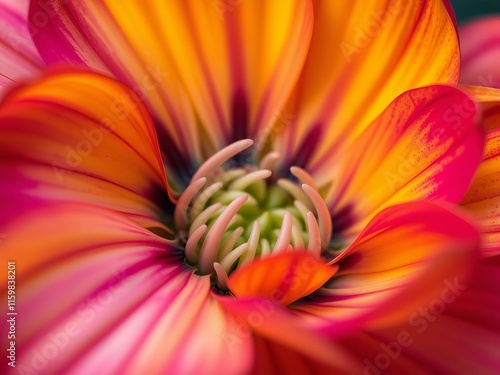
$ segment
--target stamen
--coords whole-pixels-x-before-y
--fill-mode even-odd
[[[240,256],[247,251],[249,247],[249,243],[244,243],[233,250],[225,257],[222,260],[220,264],[226,271],[228,273],[234,263]]]
[[[307,184],[303,184],[302,187],[304,191],[313,203],[316,209],[318,217],[319,227],[321,238],[321,244],[323,248],[327,248],[329,244],[331,238],[332,228],[332,224],[328,208],[326,204],[317,191]]]
[[[310,211],[307,206],[300,201],[299,200],[295,200],[294,203],[294,205],[297,209],[301,215],[305,223],[306,221],[307,223],[307,215]]]
[[[284,252],[287,248],[290,243],[291,234],[292,226],[292,221],[290,212],[286,211],[283,216],[283,221],[281,229],[277,240],[272,252],[273,255]]]
[[[188,225],[187,209],[191,201],[196,194],[206,182],[206,178],[202,177],[191,184],[186,189],[179,198],[175,208],[174,217],[174,222],[177,230],[183,230],[187,229]]]
[[[191,179],[191,183],[203,177],[208,177],[214,173],[220,166],[234,156],[246,149],[250,147],[253,143],[253,141],[249,139],[239,141],[235,142],[227,146],[213,155],[202,164],[198,170]]]
[[[259,170],[250,173],[233,181],[233,182],[228,185],[227,190],[239,190],[239,191],[243,190],[249,186],[257,181],[270,177],[272,173],[270,170]]]
[[[320,257],[321,253],[321,247],[320,230],[318,224],[314,215],[312,212],[308,212],[307,215],[308,232],[309,236],[309,241],[307,251],[312,254],[316,256]]]
[[[215,193],[221,189],[223,185],[220,181],[209,186],[205,189],[203,191],[199,196],[194,199],[189,217],[191,221],[202,212],[205,206],[208,201]]]
[[[219,289],[223,290],[227,290],[228,275],[224,269],[218,262],[214,262],[213,267],[216,273],[217,277],[217,285]]]
[[[309,211],[314,209],[313,205],[306,194],[296,185],[295,184],[288,180],[283,179],[279,179],[276,184],[288,192],[297,200],[301,202],[307,206]]]
[[[195,264],[198,259],[198,255],[196,251],[197,244],[207,229],[207,225],[202,225],[196,229],[189,237],[186,243],[185,248],[185,252],[187,260],[191,264]]]
[[[299,181],[312,187],[316,190],[318,190],[318,189],[311,175],[301,168],[296,166],[294,166],[290,168],[291,173],[300,180]]]
[[[218,255],[218,259],[221,260],[222,259],[234,248],[237,241],[241,236],[244,231],[244,228],[240,226],[240,227],[236,228],[226,239],[222,244]]]
[[[260,232],[260,226],[258,221],[254,221],[248,241],[249,247],[247,252],[241,257],[240,264],[242,265],[247,263],[254,259],[259,242]]]
[[[205,209],[204,211],[200,213],[192,223],[189,229],[189,236],[191,236],[198,227],[206,223],[210,218],[213,215],[222,207],[222,203],[214,203],[214,204]]]
[[[216,262],[218,250],[222,236],[232,218],[248,199],[248,194],[242,194],[227,206],[227,207],[216,220],[207,235],[200,251],[199,267],[202,273],[207,274],[212,273],[213,262]]]
[[[263,238],[262,240],[261,238],[261,258],[264,258],[270,256],[271,252],[269,241],[267,239]]]
[[[259,169],[267,169],[273,171],[277,170],[276,169],[277,164],[281,156],[279,152],[270,152],[263,157],[259,164]]]
[[[222,289],[227,289],[228,276],[234,269],[253,261],[257,257],[264,258],[285,252],[306,251],[317,257],[327,253],[332,230],[332,225],[328,209],[320,195],[312,177],[303,168],[293,167],[289,170],[302,184],[283,178],[277,181],[269,179],[275,170],[280,158],[279,152],[271,152],[263,157],[258,168],[248,165],[226,171],[221,167],[229,159],[252,145],[252,140],[242,140],[226,147],[207,160],[193,177],[190,184],[180,196],[174,214],[174,221],[179,234],[178,244],[185,247],[186,263],[198,268],[198,274],[211,275],[212,282]]]
[[[295,226],[293,223],[291,232],[292,234],[293,245],[297,248],[304,248],[304,244],[300,230],[298,229],[296,225]]]

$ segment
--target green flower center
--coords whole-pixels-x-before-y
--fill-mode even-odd
[[[211,274],[214,281],[220,289],[225,290],[228,276],[234,269],[250,262],[257,257],[266,257],[283,252],[306,251],[318,257],[328,251],[332,228],[331,220],[328,209],[307,172],[297,167],[292,167],[291,172],[300,183],[287,179],[274,180],[273,175],[275,167],[279,159],[279,154],[271,153],[262,158],[258,166],[248,164],[238,168],[224,169],[222,165],[234,156],[252,145],[252,140],[243,140],[232,144],[215,154],[202,165],[192,179],[190,184],[179,198],[175,209],[175,221],[177,232],[178,244],[185,249],[186,262],[197,269],[200,274],[206,275]]]

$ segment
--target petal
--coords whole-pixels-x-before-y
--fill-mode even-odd
[[[15,212],[32,207],[37,204],[56,201],[74,201],[90,203],[125,213],[147,226],[164,228],[161,217],[162,210],[168,208],[169,203],[164,172],[153,124],[141,102],[128,88],[109,78],[85,72],[66,72],[61,74],[49,74],[32,84],[18,88],[9,94],[0,108],[0,127],[2,134],[0,141],[0,171],[4,179],[0,188],[3,206],[9,211]]]
[[[222,306],[235,316],[242,326],[248,326],[257,334],[256,343],[258,347],[260,338],[271,341],[276,345],[285,348],[331,368],[336,369],[335,373],[352,365],[349,361],[342,357],[342,350],[334,342],[330,342],[324,337],[311,330],[299,319],[281,305],[272,300],[264,298],[249,298],[239,299],[224,297],[217,297]]]
[[[306,375],[321,375],[344,374],[359,374],[356,370],[360,368],[356,363],[352,355],[339,345],[335,345],[330,355],[338,360],[338,364],[332,367],[311,358],[303,355],[284,346],[258,336],[255,341],[256,354],[252,374],[283,374]]]
[[[459,283],[449,281],[443,286],[439,297],[411,312],[404,324],[383,330],[363,332],[349,337],[341,341],[344,348],[363,362],[365,374],[439,374],[496,374],[500,366],[497,347],[500,347],[500,316],[498,312],[500,308],[500,257],[484,259],[469,282]]]
[[[500,58],[500,16],[490,16],[477,19],[466,24],[460,30],[461,66],[460,82],[466,84],[500,88],[500,68],[497,63]]]
[[[469,87],[466,89],[471,90],[476,99],[482,103],[484,116],[482,120],[482,125],[487,129],[485,149],[482,160],[466,195],[463,199],[460,204],[478,220],[481,228],[482,238],[482,254],[486,256],[500,254],[500,137],[500,90],[488,89],[480,87]]]
[[[165,150],[175,169],[174,154],[191,157],[198,162],[229,142],[247,137],[251,137],[277,117],[299,73],[306,55],[312,28],[312,7],[309,0],[259,1],[166,1],[159,0],[144,2],[140,0],[124,2],[110,0],[103,2],[81,2],[64,4],[58,1],[49,1],[48,8],[57,15],[51,24],[34,35],[34,40],[47,63],[70,61],[100,69],[100,63],[94,63],[95,56],[99,57],[107,69],[145,96],[154,117],[164,125]],[[41,11],[41,6],[33,1],[30,14]]]
[[[328,327],[332,334],[339,335],[356,327],[379,327],[397,323],[420,305],[433,299],[442,289],[443,280],[461,279],[475,263],[479,242],[479,238],[476,228],[460,214],[448,208],[425,202],[411,202],[386,209],[376,216],[350,247],[331,262],[341,267],[339,271],[324,287],[293,305],[295,310],[307,313],[304,318],[321,327]]]
[[[196,276],[183,262],[183,254],[169,242],[149,232],[133,221],[122,215],[94,207],[70,204],[58,204],[45,209],[36,210],[12,223],[7,229],[9,235],[2,249],[7,259],[16,259],[17,290],[16,311],[23,324],[17,338],[19,371],[41,371],[45,373],[98,374],[136,374],[195,373],[219,373],[230,374],[247,371],[252,359],[252,342],[250,337],[233,348],[229,357],[226,336],[238,334],[236,322],[211,295],[209,278]],[[2,285],[7,285],[7,275],[1,275]],[[2,299],[6,298],[6,288],[2,287]],[[65,228],[59,232],[53,228]]]
[[[442,0],[422,1],[418,0],[400,1],[375,0],[355,2],[325,1],[315,1],[314,8],[315,22],[309,53],[295,92],[287,106],[287,112],[296,116],[278,129],[282,131],[276,147],[284,154],[286,164],[304,166],[311,170],[331,169],[331,165],[341,157],[342,145],[360,134],[397,96],[410,89],[437,83],[456,83],[458,79],[459,58],[458,39],[452,20]]]
[[[341,213],[349,210],[353,221],[357,225],[349,228],[350,234],[359,232],[373,216],[383,208],[406,201],[422,199],[443,199],[454,203],[460,201],[466,192],[482,156],[484,137],[483,131],[477,124],[475,104],[466,94],[452,87],[444,86],[432,86],[407,92],[398,97],[350,147],[340,164],[332,189],[326,199],[332,208],[334,219],[342,220]]]
[[[45,65],[39,55],[31,39],[28,21],[28,0],[20,0],[15,2],[7,0],[0,0],[0,26],[2,30],[0,34],[0,97],[2,97],[6,87],[10,86],[14,82],[25,77],[37,74]]]
[[[300,252],[283,253],[266,258],[256,260],[244,267],[239,268],[231,274],[228,283],[229,289],[238,297],[264,297],[274,299],[277,303],[281,303],[285,306],[313,292],[319,288],[334,275],[338,268],[335,266],[328,266],[314,256],[305,252],[299,251]]]

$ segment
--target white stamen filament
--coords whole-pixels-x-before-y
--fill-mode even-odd
[[[202,225],[206,224],[207,221],[222,207],[222,203],[214,203],[214,204],[208,207],[199,214],[192,223],[190,227],[188,233],[190,237],[197,229],[199,227]]]
[[[258,221],[254,221],[252,227],[248,240],[249,247],[247,252],[242,256],[241,261],[241,265],[248,263],[255,258],[257,248],[259,243],[260,233],[260,226]]]
[[[283,178],[276,181],[266,181],[273,173],[281,155],[275,151],[263,157],[258,168],[249,166],[225,171],[220,167],[232,157],[251,146],[252,140],[243,140],[226,147],[207,160],[193,177],[192,182],[180,196],[174,215],[175,224],[179,232],[179,242],[184,245],[187,263],[197,265],[200,274],[206,275],[211,274],[220,289],[227,289],[228,274],[235,268],[249,263],[258,257],[262,258],[288,252],[306,251],[320,258],[323,251],[328,251],[332,228],[331,219],[326,205],[321,197],[311,176],[304,170],[298,167],[293,167],[289,170],[303,184],[300,186],[289,180]]]
[[[314,206],[310,200],[309,200],[307,195],[300,188],[300,187],[291,182],[291,181],[283,179],[279,179],[276,184],[291,194],[294,198],[307,206],[308,210],[313,210]]]
[[[318,217],[319,228],[321,237],[321,244],[323,248],[327,248],[329,244],[331,236],[332,230],[332,224],[328,208],[326,204],[318,192],[313,188],[307,184],[303,184],[302,187],[304,191],[313,203],[316,209]]]
[[[228,185],[227,190],[231,191],[235,190],[239,191],[243,190],[252,184],[259,180],[265,179],[271,176],[272,172],[269,170],[259,170],[246,174],[246,175],[235,180]]]
[[[222,260],[220,264],[226,271],[228,274],[231,267],[237,259],[241,256],[247,251],[249,247],[249,243],[244,243],[233,250],[225,257]]]
[[[285,251],[290,243],[291,234],[292,226],[292,220],[290,212],[286,211],[283,216],[283,220],[280,232],[277,240],[272,252],[272,254],[276,254]]]
[[[203,177],[207,177],[214,174],[215,171],[219,169],[221,165],[237,154],[250,147],[253,143],[253,141],[249,139],[245,139],[232,143],[216,153],[204,162],[199,168],[192,178],[190,183],[199,179]]]
[[[193,200],[191,211],[189,216],[191,221],[193,220],[203,211],[206,204],[211,197],[218,191],[222,188],[223,184],[220,182],[211,185],[204,189],[202,193],[197,197]]]
[[[235,245],[238,239],[240,238],[244,231],[244,227],[238,227],[230,234],[222,244],[218,255],[218,259],[220,260],[224,258],[229,252],[235,248]]]
[[[217,284],[218,288],[222,290],[226,290],[228,289],[227,284],[228,280],[228,276],[226,272],[222,266],[217,262],[214,262],[213,267],[216,273],[217,277]]]
[[[275,171],[278,162],[281,156],[279,152],[270,152],[263,157],[259,164],[259,169],[265,169],[273,171]]]
[[[198,258],[198,254],[196,252],[196,247],[199,241],[207,229],[207,225],[202,225],[196,229],[189,237],[186,243],[185,248],[185,252],[188,262],[193,263],[197,262]]]
[[[299,167],[294,166],[290,168],[291,173],[301,182],[304,184],[310,185],[312,187],[316,190],[318,190],[318,189],[311,175],[301,168]]]
[[[307,224],[308,228],[309,240],[307,251],[312,254],[316,255],[319,257],[321,253],[321,245],[320,232],[317,221],[312,212],[307,212]]]
[[[196,194],[206,182],[206,178],[203,177],[197,180],[186,188],[186,190],[182,193],[177,202],[174,214],[174,220],[177,230],[186,230],[189,224],[186,216],[186,209],[189,205],[191,201]]]
[[[208,233],[200,250],[199,260],[198,264],[202,273],[207,274],[212,273],[213,263],[217,258],[218,249],[224,232],[233,217],[248,199],[248,194],[242,194],[227,206],[227,207],[216,220]]]

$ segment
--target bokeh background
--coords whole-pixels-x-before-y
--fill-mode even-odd
[[[500,0],[450,0],[453,6],[459,23],[463,23],[468,20],[482,15],[493,14],[495,13],[500,15]]]

